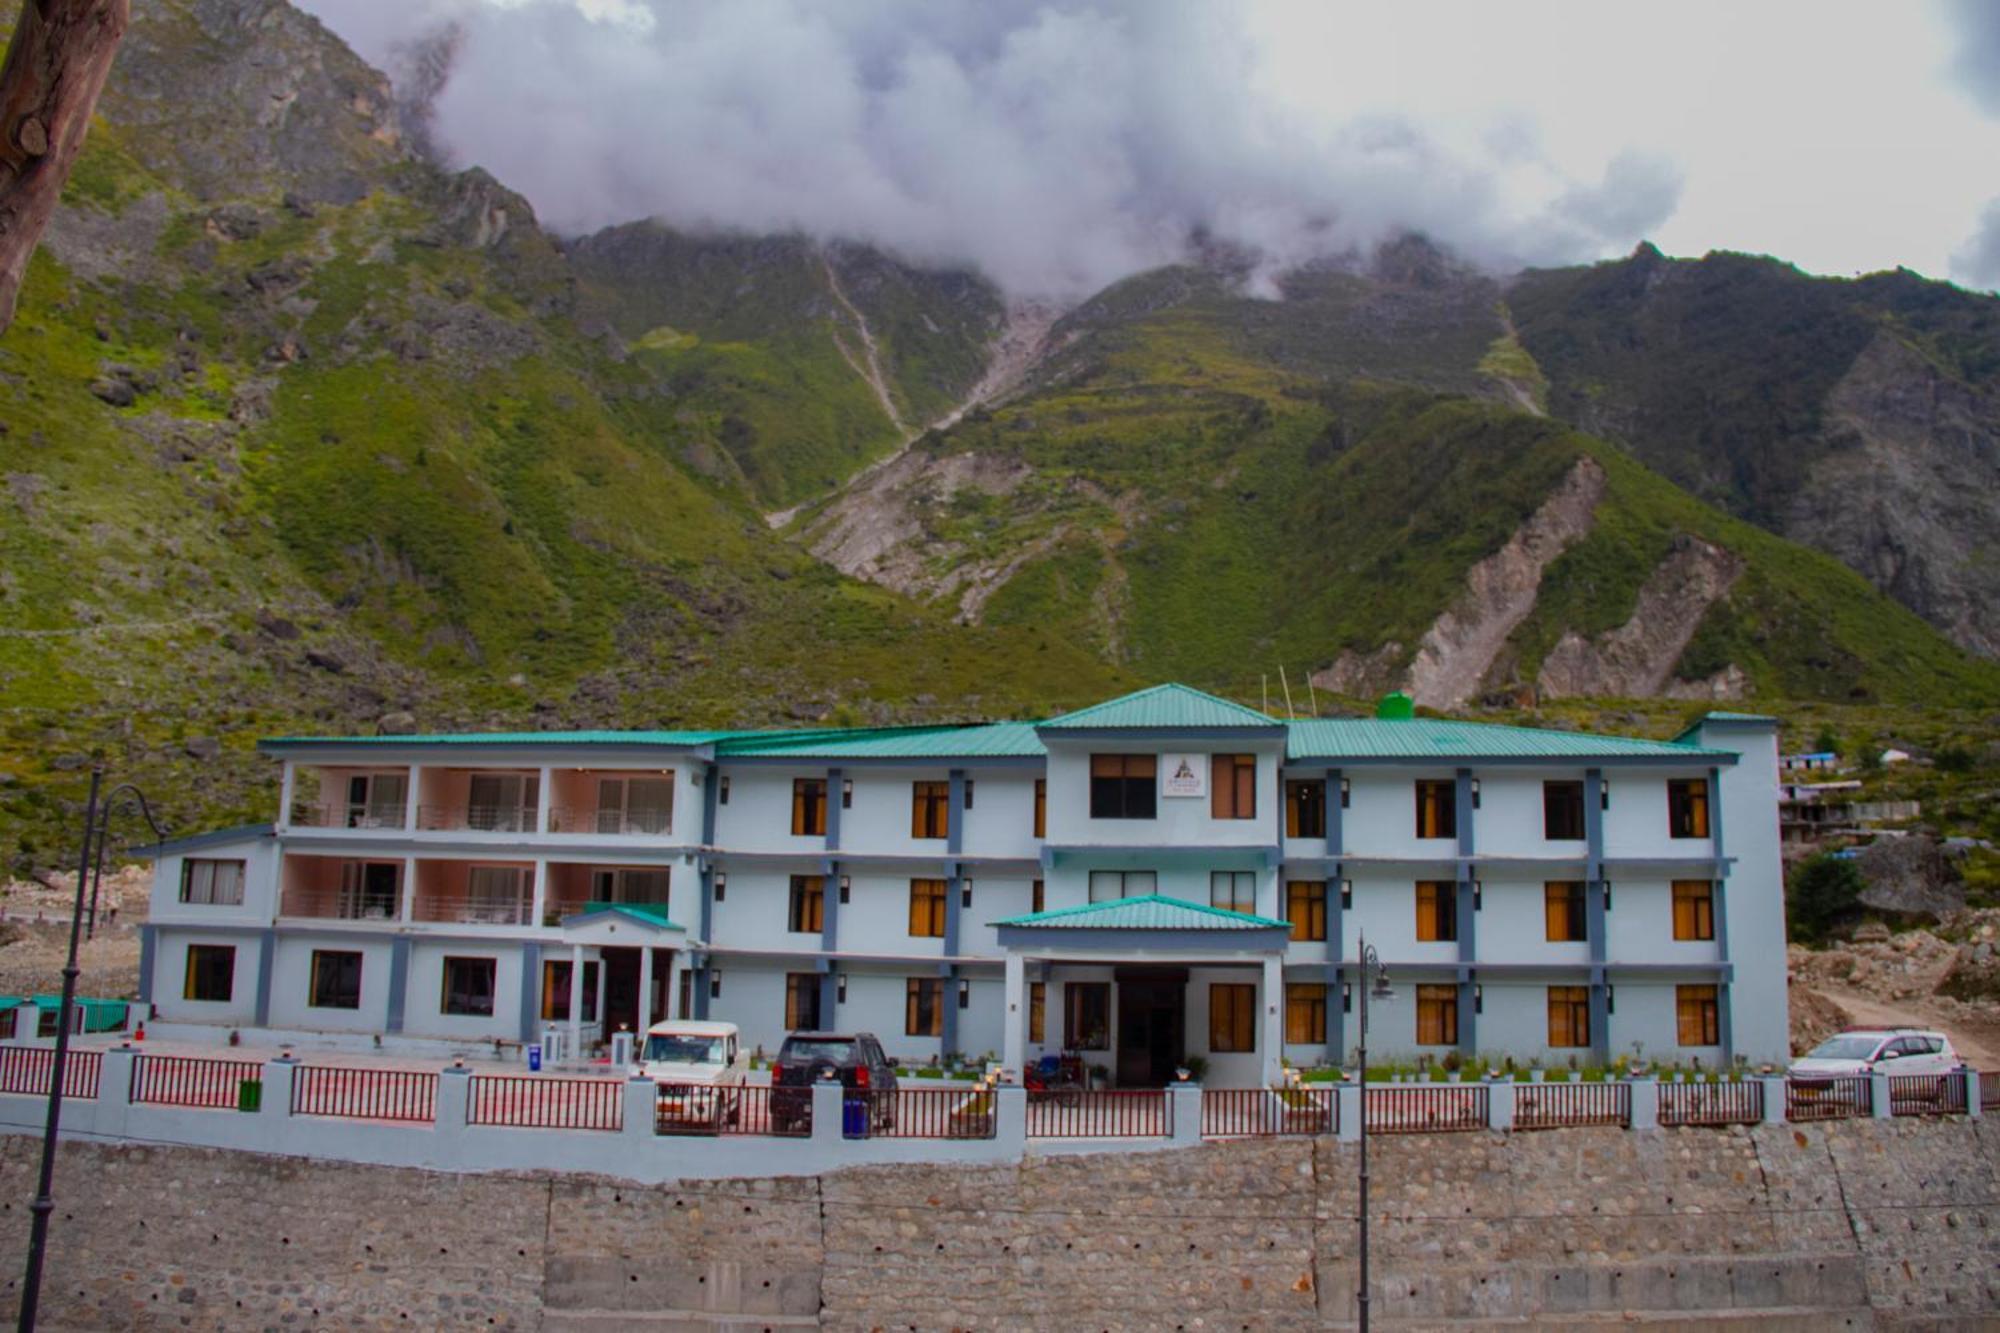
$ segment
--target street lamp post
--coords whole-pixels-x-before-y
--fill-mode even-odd
[[[1359,987],[1360,994],[1358,1055],[1359,1099],[1359,1285],[1358,1304],[1360,1329],[1366,1333],[1370,1326],[1369,1264],[1369,1190],[1367,1120],[1367,1055],[1368,1005],[1370,998],[1385,1000],[1393,997],[1386,968],[1381,964],[1377,950],[1366,944],[1365,935],[1358,937]]]
[[[100,799],[103,771],[101,765],[93,766],[79,865],[51,1069],[51,1077],[36,1196],[31,1206],[32,1224],[30,1245],[17,1326],[23,1333],[30,1333],[36,1326],[42,1272],[46,1250],[49,1220],[54,1208],[52,1193],[53,1175],[77,978],[79,942],[85,911],[85,887],[92,871],[94,850],[101,866],[102,849],[112,816],[122,810],[139,812],[158,839],[165,836],[140,790],[129,784],[122,784]]]

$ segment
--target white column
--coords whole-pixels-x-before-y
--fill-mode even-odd
[[[1020,1078],[1024,1075],[1025,1060],[1026,1010],[1025,959],[1020,953],[1010,950],[1005,957],[1005,995],[1002,1066],[1012,1078]]]
[[[571,962],[569,1008],[569,1036],[570,1056],[573,1061],[581,1057],[581,1045],[583,985],[583,948],[580,944],[572,945]]]
[[[408,770],[405,819],[403,827],[407,831],[415,831],[419,826],[419,817],[422,776],[422,766],[413,763]]]
[[[553,767],[543,766],[539,771],[538,794],[535,828],[536,833],[550,833],[551,792]]]
[[[608,970],[600,951],[597,979],[595,1013],[600,1026],[605,1022],[608,1016],[607,1004]]]
[[[417,891],[417,877],[418,863],[415,857],[406,857],[404,865],[404,876],[400,920],[407,923],[414,920],[414,902]]]
[[[292,810],[295,797],[295,762],[287,760],[282,766],[281,775],[281,796],[277,824],[278,831],[287,832],[291,829]]]
[[[654,1021],[652,1006],[652,986],[654,962],[652,945],[648,944],[641,948],[638,1003],[637,1007],[636,1042],[643,1047],[646,1033]]]
[[[1282,954],[1273,953],[1264,958],[1261,997],[1263,1002],[1262,1043],[1262,1087],[1276,1086],[1282,1077],[1283,1011],[1284,998]]]
[[[546,858],[537,858],[534,864],[532,888],[531,915],[525,924],[530,927],[539,927],[543,925],[547,906],[548,874],[549,868]]]
[[[685,950],[677,948],[670,952],[667,990],[664,1017],[670,1019],[685,1019],[691,1016],[680,1009],[681,981],[685,971]]]

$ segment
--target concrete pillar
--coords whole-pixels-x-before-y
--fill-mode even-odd
[[[1197,1146],[1201,1141],[1202,1086],[1197,1082],[1174,1082],[1167,1088],[1172,1143],[1177,1146]]]
[[[292,813],[296,787],[295,764],[288,760],[282,764],[280,804],[276,822],[276,828],[279,833],[290,832],[292,825]]]
[[[1890,1076],[1882,1072],[1871,1072],[1868,1076],[1871,1095],[1873,1117],[1879,1119],[1890,1119],[1892,1115]]]
[[[1783,1124],[1786,1119],[1787,1093],[1788,1079],[1782,1074],[1768,1074],[1755,1076],[1762,1089],[1762,1124]]]
[[[1516,1084],[1509,1078],[1487,1080],[1488,1128],[1500,1132],[1512,1131],[1514,1122]]]
[[[1965,1082],[1965,1104],[1967,1117],[1975,1119],[1980,1118],[1982,1114],[1981,1092],[1978,1072],[1967,1066],[1960,1066],[1959,1075]]]
[[[158,927],[148,924],[139,926],[140,949],[137,997],[139,1003],[133,1007],[138,1008],[153,1002],[153,984],[158,942]]]
[[[104,1051],[101,1058],[99,1088],[96,1106],[96,1129],[101,1134],[120,1136],[127,1134],[127,1113],[130,1107],[134,1073],[140,1051],[128,1042]]]
[[[543,926],[548,908],[548,863],[546,858],[537,858],[534,866],[532,884],[532,895],[529,919],[525,924],[531,927]]]
[[[843,1141],[843,1104],[845,1088],[837,1079],[824,1079],[811,1086],[812,1123],[811,1138],[815,1145],[836,1150]]]
[[[265,1116],[290,1117],[292,1108],[294,1078],[299,1063],[294,1059],[282,1055],[264,1062],[261,1078],[262,1086],[260,1113]]]
[[[622,1089],[622,1137],[629,1141],[650,1142],[656,1138],[657,1130],[656,1125],[658,1085],[650,1078],[636,1076],[626,1079]]]
[[[1276,1086],[1282,1079],[1284,1000],[1282,955],[1274,953],[1263,958],[1261,995],[1262,1005],[1261,1086],[1268,1088]]]
[[[399,907],[399,920],[406,923],[414,921],[414,900],[417,890],[417,860],[413,857],[407,857],[404,861],[403,882],[401,888],[401,901]]]
[[[652,1003],[654,959],[652,946],[648,943],[640,949],[639,993],[636,1008],[635,1038],[639,1045],[643,1046],[646,1033],[654,1021]]]
[[[462,1129],[469,1124],[470,1111],[472,1071],[459,1062],[441,1070],[437,1085],[435,1109],[437,1133],[442,1134]]]
[[[568,1014],[569,1036],[569,1059],[576,1060],[581,1059],[581,1050],[583,979],[583,947],[579,944],[572,946]]]
[[[1656,1079],[1650,1076],[1638,1076],[1629,1080],[1630,1114],[1628,1127],[1633,1130],[1653,1130],[1659,1128],[1659,1085]]]
[[[385,1018],[385,1030],[390,1033],[402,1032],[405,1026],[411,946],[409,935],[399,934],[392,939],[389,985]]]
[[[668,982],[665,1009],[665,1017],[669,1019],[686,1019],[689,1015],[679,1011],[680,1005],[679,999],[683,976],[685,972],[685,951],[681,949],[673,949],[669,955]]]
[[[422,765],[410,764],[408,771],[406,797],[406,808],[403,829],[413,831],[420,827],[421,807]]]
[[[539,771],[534,831],[541,833],[551,832],[552,790],[552,767],[544,765]],[[537,923],[540,920],[538,903]],[[538,891],[540,869],[538,864]]]
[[[1337,1109],[1336,1122],[1336,1138],[1342,1141],[1357,1142],[1360,1138],[1362,1103],[1360,1083],[1353,1081],[1344,1081],[1334,1086],[1335,1101]]]
[[[1024,1155],[1026,1150],[1028,1099],[1025,1087],[1016,1083],[999,1084],[994,1090],[996,1101],[995,1141],[1009,1158],[1017,1159]]]
[[[276,938],[276,930],[268,928],[260,931],[258,946],[258,970],[254,994],[254,1025],[260,1028],[268,1026],[269,1020],[271,991],[274,979]]]
[[[608,1015],[607,1005],[608,999],[608,971],[600,953],[597,980],[594,1012],[601,1028]]]
[[[1019,1079],[1024,1076],[1027,1015],[1026,1006],[1025,958],[1017,952],[1010,951],[1005,958],[1002,1067],[1008,1076]]]

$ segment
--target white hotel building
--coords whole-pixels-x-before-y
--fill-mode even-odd
[[[788,732],[599,732],[286,739],[262,743],[284,766],[278,822],[161,844],[140,980],[160,1034],[233,1029],[283,1040],[311,1032],[462,1049],[539,1041],[551,1026],[586,1045],[665,1017],[727,1018],[770,1052],[790,1029],[872,1030],[895,1057],[994,1056],[1014,1069],[1044,1053],[1078,1049],[1122,1086],[1159,1086],[1191,1055],[1205,1058],[1211,1085],[1272,1081],[1283,1058],[1297,1065],[1350,1062],[1356,1037],[1351,1001],[1363,936],[1391,972],[1395,998],[1372,1005],[1370,1050],[1386,1058],[1472,1056],[1600,1065],[1618,1057],[1784,1060],[1788,1039],[1774,721],[1714,712],[1671,743],[1418,718],[1394,695],[1373,719],[1288,721],[1168,684],[1037,724]]]

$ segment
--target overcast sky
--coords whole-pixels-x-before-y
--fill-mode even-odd
[[[1365,7],[1308,0],[1062,0],[1008,5],[991,0],[299,0],[374,63],[398,73],[412,45],[453,29],[456,49],[434,109],[433,137],[457,165],[480,165],[528,196],[547,225],[571,233],[652,215],[682,226],[806,231],[882,244],[920,261],[975,264],[1016,294],[1076,297],[1127,274],[1181,257],[1189,235],[1206,232],[1255,248],[1273,267],[1414,228],[1495,269],[1620,255],[1646,237],[1673,255],[1732,249],[1774,254],[1815,272],[1843,275],[1901,265],[1982,288],[2000,287],[2000,0],[1610,3],[1412,3]]]

